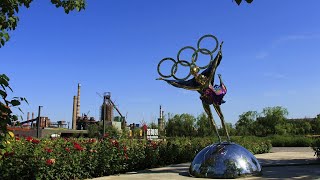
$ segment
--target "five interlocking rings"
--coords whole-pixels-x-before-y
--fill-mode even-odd
[[[205,66],[196,66],[199,67],[200,69],[204,69],[208,67],[209,65],[213,60],[213,54],[218,48],[218,44],[219,44],[218,40],[215,36],[208,34],[209,35],[205,35],[200,38],[197,43],[197,49],[191,46],[186,46],[180,49],[177,55],[177,61],[174,59],[170,57],[165,58],[160,61],[157,67],[157,70],[159,74],[162,78],[168,78],[172,77],[177,80],[186,80],[190,77],[191,73],[191,67],[196,65],[196,62],[198,58],[198,53],[200,53],[206,55],[210,55],[210,62]],[[211,51],[205,48],[201,48],[200,45],[202,40],[206,38],[212,38],[214,39],[216,43],[215,48]],[[165,61],[171,61],[174,63],[171,69],[171,74],[169,75],[165,75],[160,72],[160,68],[161,64]],[[187,76],[183,78],[179,78],[175,75],[178,69],[178,64],[179,64],[185,67],[189,67],[190,69],[190,70]],[[180,54],[185,50],[188,50],[186,49],[191,49],[193,52],[192,56],[191,63],[185,60],[181,60],[180,58]]]

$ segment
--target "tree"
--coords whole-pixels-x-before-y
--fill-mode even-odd
[[[265,116],[259,120],[265,126],[263,127],[267,128],[268,134],[276,134],[276,127],[277,125],[285,123],[286,117],[288,114],[288,113],[287,109],[280,106],[275,106],[277,107],[267,107],[263,109],[262,114]]]
[[[240,115],[239,114],[239,119],[235,125],[236,126],[236,130],[238,135],[250,135],[254,134],[253,129],[254,131],[254,123],[256,120],[258,116],[258,113],[255,111],[247,111]]]
[[[9,33],[8,32],[16,29],[19,19],[17,15],[19,11],[20,8],[24,7],[29,8],[33,0],[1,0],[0,3],[0,48],[4,46],[7,41],[9,41],[10,37]],[[57,7],[57,8],[62,7],[67,14],[71,11],[75,10],[80,11],[85,8],[85,4],[86,6],[85,0],[51,0],[51,3]]]
[[[240,5],[242,1],[243,0],[235,0],[238,5]],[[250,4],[253,0],[245,0],[246,2]]]
[[[320,134],[320,114],[318,115],[317,116],[314,121],[311,125],[312,125],[312,129],[314,134]]]
[[[208,136],[212,136],[214,133],[213,127],[212,126],[206,114],[207,113],[204,113],[200,114],[197,118],[196,123],[197,131],[197,135],[203,137]]]
[[[196,134],[195,127],[194,129],[195,121],[196,121],[195,117],[189,114],[184,114],[186,113],[179,115],[178,114],[169,119],[167,124],[166,125],[166,135],[169,136],[173,137],[178,136],[178,137],[189,136],[195,136]]]
[[[155,122],[151,122],[148,126],[149,128],[154,129],[158,129],[158,126]]]

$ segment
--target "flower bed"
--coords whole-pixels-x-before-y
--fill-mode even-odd
[[[16,137],[16,140],[11,141],[11,151],[5,153],[0,161],[0,179],[81,179],[104,176],[155,167],[192,161],[194,157],[200,150],[214,141],[212,138],[191,138],[193,139],[183,138],[172,139],[165,141],[151,141],[126,139],[120,140],[106,138],[98,140],[94,139],[44,139],[38,140],[30,137],[24,138]],[[251,142],[245,138],[237,140],[239,144],[245,147],[254,153],[262,153],[269,152],[271,147],[269,141],[261,141]]]

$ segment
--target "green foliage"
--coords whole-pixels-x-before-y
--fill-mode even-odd
[[[318,136],[313,142],[311,146],[312,148],[315,152],[315,156],[317,156],[317,158],[320,158],[320,139]]]
[[[242,0],[235,0],[235,1],[239,6],[241,4]],[[250,4],[251,2],[252,4],[253,0],[245,0],[246,2]]]
[[[196,154],[205,147],[211,144],[218,139],[208,138],[172,138],[165,141],[151,141],[132,139],[123,139],[119,140],[111,138],[95,139],[88,138],[84,139],[43,139],[40,140],[29,137],[23,138],[16,137],[15,141],[11,139],[12,151],[5,153],[4,157],[0,159],[0,179],[49,179],[84,179],[120,173],[173,164],[188,162],[192,161]],[[260,138],[252,137],[248,138],[235,138],[235,141],[249,150],[254,153],[262,153],[269,152],[271,147],[269,141]]]
[[[263,126],[264,128],[264,132],[263,130],[261,136],[272,135],[276,134],[276,127],[277,125],[285,123],[286,115],[287,117],[288,113],[287,109],[280,106],[275,106],[277,107],[267,107],[263,109],[262,114],[264,116],[257,118],[257,124],[259,124]]]
[[[251,135],[254,129],[254,123],[256,120],[258,116],[258,113],[255,111],[249,111],[244,113],[239,116],[239,120],[237,121],[236,126],[237,134],[240,135]]]
[[[263,153],[270,152],[271,149],[273,145],[269,139],[262,138],[254,136],[233,136],[235,137],[231,137],[231,140],[241,145],[250,151],[254,154],[259,154]]]
[[[18,108],[21,112],[22,112],[20,108],[18,107],[23,101],[27,102],[28,101],[24,98],[20,97],[14,97],[10,100],[7,99],[8,94],[8,90],[9,92],[11,91],[12,93],[12,90],[9,84],[9,80],[11,80],[4,74],[0,74],[0,97],[1,95],[0,104],[0,154],[0,158],[2,157],[1,153],[2,151],[2,154],[10,150],[10,146],[11,145],[6,142],[13,137],[13,133],[7,130],[7,125],[18,120],[17,116],[12,114],[12,112],[11,108],[14,107]]]
[[[105,135],[103,135],[103,127],[101,123],[99,124],[92,124],[88,126],[88,137],[91,138],[99,138],[104,136],[113,137],[119,137],[121,133],[114,127],[110,125],[106,125],[105,131]]]
[[[213,128],[209,120],[207,115],[205,114],[207,113],[204,113],[200,114],[197,118],[196,125],[197,131],[197,135],[201,137],[211,136],[215,135],[214,134]]]
[[[195,136],[196,134],[195,126],[196,118],[193,116],[189,114],[183,113],[185,114],[178,115],[178,114],[173,117],[169,119],[166,125],[166,135],[170,137],[180,137]]]
[[[270,136],[265,138],[270,140],[273,147],[307,147],[311,146],[312,142],[313,142],[313,138],[312,137],[300,136],[286,136],[274,135],[276,136]]]
[[[88,137],[91,138],[98,138],[102,136],[101,132],[100,134],[100,129],[101,129],[99,125],[97,124],[90,124],[87,129],[88,131]]]
[[[10,37],[9,33],[7,32],[10,31],[15,30],[19,21],[19,17],[17,15],[19,11],[20,8],[24,7],[29,8],[31,3],[32,3],[32,0],[1,0],[0,3],[0,48],[4,46],[7,41],[9,41]],[[64,9],[67,14],[71,11],[75,10],[80,11],[84,9],[85,7],[85,0],[51,0],[51,3],[57,7],[61,7],[64,8]]]
[[[148,125],[148,128],[153,129],[158,129],[158,125],[156,123],[152,122]]]

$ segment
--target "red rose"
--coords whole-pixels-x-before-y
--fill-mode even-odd
[[[70,148],[66,148],[64,149],[68,152],[70,152]]]
[[[49,165],[51,165],[55,163],[55,159],[48,159],[47,161],[46,159],[46,164]]]
[[[9,157],[14,155],[14,152],[5,152],[4,155],[4,157]]]
[[[75,143],[74,144],[74,148],[77,150],[82,151],[84,149],[79,145],[81,144]]]
[[[119,147],[119,143],[115,140],[112,141],[113,146],[118,147]]]
[[[45,148],[45,151],[49,153],[53,152],[53,150],[49,148]]]
[[[35,144],[39,144],[40,142],[40,140],[34,139],[32,139],[32,143]]]
[[[27,141],[31,142],[33,139],[33,138],[29,136],[26,138],[26,142]]]

